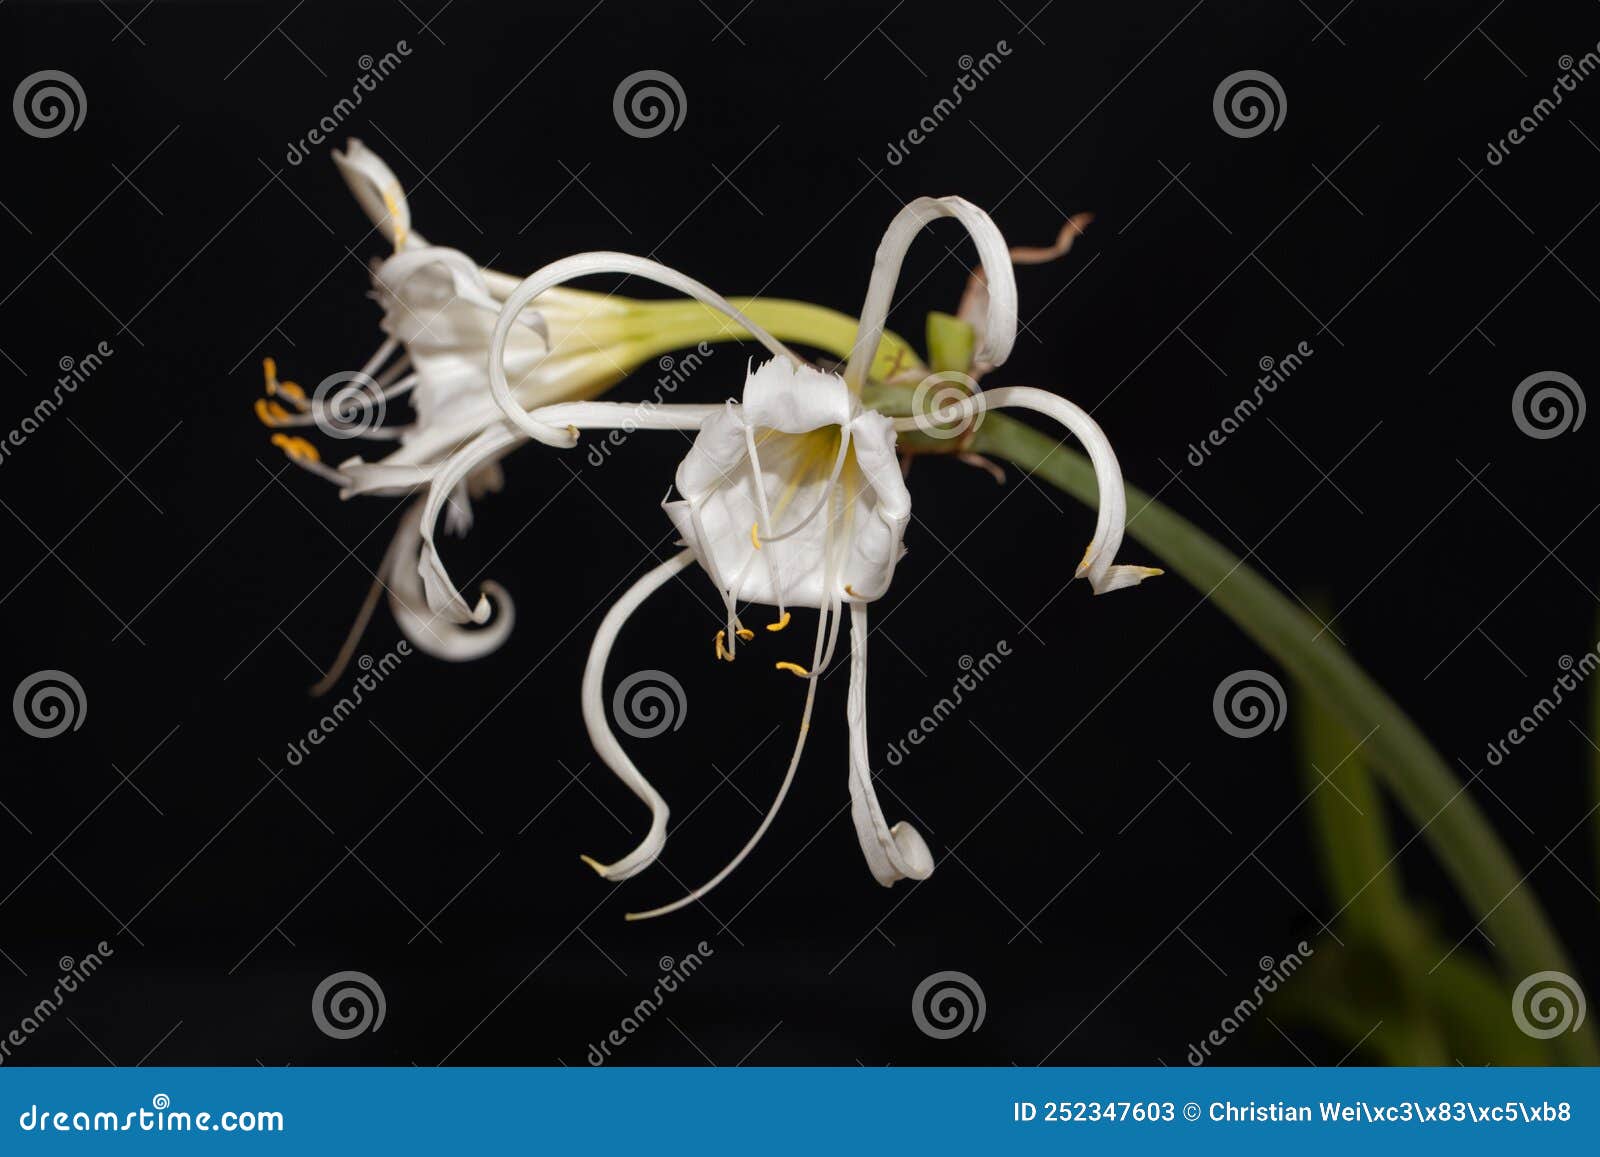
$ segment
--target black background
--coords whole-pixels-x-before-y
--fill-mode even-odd
[[[1152,3],[789,4],[507,5],[398,1],[368,5],[7,4],[0,14],[5,90],[40,68],[71,72],[88,95],[83,127],[48,140],[3,125],[3,427],[15,428],[72,359],[107,341],[115,353],[0,469],[5,689],[42,667],[72,672],[88,697],[82,728],[45,742],[6,727],[0,793],[0,1029],[48,994],[57,961],[109,940],[116,955],[9,1063],[584,1063],[585,1054],[701,939],[715,955],[615,1057],[621,1063],[1174,1063],[1247,992],[1261,956],[1280,957],[1330,915],[1302,822],[1290,729],[1239,742],[1214,724],[1211,692],[1228,673],[1273,664],[1174,575],[1100,600],[1069,579],[1093,514],[1013,471],[1005,488],[949,460],[916,464],[910,552],[876,617],[870,695],[874,759],[951,688],[960,659],[1009,641],[1013,653],[952,721],[883,780],[889,819],[916,817],[940,864],[928,882],[880,890],[865,871],[845,806],[844,676],[829,674],[797,787],[763,845],[702,909],[630,926],[621,913],[674,899],[742,845],[783,772],[801,685],[765,663],[714,664],[712,590],[697,570],[667,589],[620,639],[610,670],[665,669],[687,690],[683,727],[629,748],[674,804],[676,824],[660,867],[615,887],[576,860],[631,848],[644,812],[592,757],[576,708],[588,636],[616,592],[672,547],[659,503],[685,439],[641,434],[605,465],[525,447],[449,563],[509,586],[521,618],[503,650],[470,667],[413,656],[301,767],[284,752],[322,713],[304,691],[340,641],[396,519],[389,500],[350,501],[284,463],[250,413],[264,353],[304,383],[359,364],[379,340],[363,262],[382,249],[325,154],[291,166],[285,152],[354,84],[362,54],[412,53],[344,125],[394,165],[427,237],[513,273],[589,248],[648,253],[730,294],[762,291],[855,310],[882,227],[913,195],[959,193],[989,210],[1013,244],[1046,243],[1069,212],[1100,215],[1066,262],[1019,272],[1025,328],[1013,359],[987,383],[1055,388],[1096,412],[1129,477],[1310,601],[1342,610],[1334,628],[1454,764],[1468,768],[1596,637],[1595,421],[1551,441],[1524,437],[1509,412],[1516,383],[1545,369],[1594,385],[1600,277],[1600,81],[1590,80],[1497,167],[1484,154],[1600,36],[1594,4]],[[1600,975],[1592,838],[1566,835],[1586,807],[1587,719],[1574,708],[1473,788],[1588,977]],[[971,253],[952,224],[914,247],[890,323],[919,344],[925,312],[954,307]],[[318,980],[343,968],[369,972],[388,999],[383,1029],[345,1042],[319,1033],[307,1008]],[[943,968],[970,973],[987,995],[983,1029],[945,1042],[919,1033],[908,1008],[918,981]],[[1281,129],[1235,140],[1211,113],[1217,82],[1242,68],[1271,72],[1288,94]],[[678,131],[635,140],[611,116],[617,82],[641,68],[671,72],[688,99]],[[1315,353],[1259,414],[1198,469],[1184,458],[1275,359],[1304,340]],[[1218,1056],[1222,1063],[1340,1061],[1348,1045],[1256,1022]],[[1419,840],[1394,865],[1452,942],[1474,925]],[[999,40],[1012,55],[898,166],[885,153]],[[746,354],[719,348],[684,393],[708,401],[738,392]],[[399,636],[381,612],[362,649],[380,656]]]

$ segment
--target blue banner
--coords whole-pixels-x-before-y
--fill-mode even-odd
[[[0,1151],[10,1154],[84,1147],[137,1151],[282,1147],[285,1152],[439,1153],[486,1145],[602,1154],[632,1147],[725,1154],[887,1151],[924,1153],[1027,1152],[1222,1152],[1349,1152],[1351,1147],[1392,1151],[1427,1143],[1447,1145],[1452,1155],[1527,1145],[1592,1151],[1600,1134],[1600,1070],[1586,1069],[670,1069],[54,1069],[0,1069]]]

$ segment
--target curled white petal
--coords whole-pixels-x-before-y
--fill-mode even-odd
[[[488,621],[492,610],[488,599],[481,594],[476,604],[470,608],[450,578],[436,548],[435,529],[441,511],[458,484],[470,474],[494,461],[507,450],[523,440],[519,433],[502,425],[484,431],[451,456],[434,474],[423,502],[420,518],[421,547],[418,568],[428,605],[434,613],[458,623]]]
[[[493,605],[493,618],[483,627],[467,627],[431,611],[428,606],[418,567],[421,544],[422,502],[413,502],[397,531],[392,554],[393,561],[386,574],[390,609],[399,627],[415,647],[433,657],[458,662],[466,662],[486,656],[499,648],[513,631],[515,618],[514,605],[508,593],[497,583],[486,581],[481,586]]]
[[[850,790],[852,817],[864,855],[875,879],[886,888],[901,879],[926,879],[934,869],[933,858],[921,834],[907,821],[888,826],[874,789],[868,751],[866,705],[868,630],[867,607],[863,604],[851,604],[851,663],[848,705]]]
[[[601,864],[585,856],[585,861],[607,880],[620,881],[646,868],[659,856],[665,841],[669,809],[664,799],[640,772],[612,732],[603,693],[605,670],[609,655],[623,625],[653,593],[693,562],[692,552],[685,550],[645,574],[610,608],[595,633],[583,675],[581,697],[583,718],[596,753],[618,778],[650,809],[652,818],[649,832],[633,851],[610,864]]]
[[[549,264],[522,281],[506,299],[490,341],[488,370],[491,393],[507,418],[530,437],[550,445],[571,445],[571,441],[562,442],[560,429],[532,417],[515,398],[508,383],[503,355],[511,330],[522,310],[542,293],[575,278],[600,273],[617,273],[641,276],[677,290],[720,311],[742,327],[776,355],[797,363],[800,359],[782,343],[705,285],[660,263],[627,254],[594,251],[569,257]]]
[[[988,288],[987,315],[981,330],[981,344],[974,357],[988,366],[998,366],[1006,360],[1014,343],[1017,326],[1018,296],[1013,267],[1005,240],[987,213],[959,197],[921,198],[909,203],[892,221],[880,243],[860,317],[860,326],[844,376],[853,389],[861,389],[881,339],[903,260],[913,239],[927,223],[941,217],[954,217],[967,227],[977,248]]]
[[[982,410],[1015,407],[1032,410],[1057,420],[1080,440],[1095,470],[1098,492],[1098,512],[1095,533],[1074,577],[1086,577],[1097,595],[1133,585],[1162,572],[1155,568],[1112,564],[1124,535],[1126,520],[1126,496],[1120,467],[1107,437],[1092,417],[1079,406],[1056,394],[1029,387],[1005,387],[984,391],[943,407],[932,418],[941,423],[966,421]],[[900,430],[917,429],[917,417],[895,419],[894,426]]]

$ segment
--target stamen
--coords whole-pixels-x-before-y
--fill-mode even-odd
[[[276,392],[290,399],[300,409],[304,411],[307,407],[307,396],[303,388],[297,383],[293,381],[283,381],[276,384]]]
[[[585,854],[580,854],[579,859],[604,878],[606,867],[593,858]]]
[[[737,628],[736,633],[737,637],[743,641],[749,641],[755,637],[753,630],[746,628],[741,625]]]
[[[791,613],[785,609],[777,622],[766,624],[766,629],[770,632],[777,632],[781,631],[787,627],[791,619]]]
[[[315,463],[320,462],[320,455],[315,446],[306,439],[281,433],[272,435],[271,443],[282,450],[291,458]]]
[[[259,420],[265,425],[271,427],[288,423],[292,417],[282,405],[274,400],[267,398],[257,398],[254,407],[254,411]]]
[[[754,549],[758,550],[762,550],[762,544],[758,532],[759,523],[752,523],[750,531],[750,536]]]
[[[802,678],[810,678],[810,672],[806,669],[798,664],[787,661],[781,661],[774,664],[776,669],[790,672]]]
[[[726,630],[719,630],[715,636],[715,655],[718,660],[733,662],[735,657],[725,646]]]
[[[277,373],[275,358],[268,356],[262,359],[262,364],[265,383],[265,391],[269,396],[275,394],[278,388]]]

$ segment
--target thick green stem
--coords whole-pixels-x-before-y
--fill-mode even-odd
[[[1480,914],[1506,976],[1514,983],[1539,970],[1577,973],[1524,877],[1462,782],[1399,706],[1357,665],[1337,642],[1255,570],[1179,515],[1130,486],[1128,533],[1199,591],[1276,660],[1358,736],[1366,735],[1363,752],[1433,849],[1473,913]],[[1002,458],[1049,481],[1087,505],[1095,505],[1098,487],[1088,459],[1028,426],[999,414],[988,414],[970,447],[976,452]],[[1580,1031],[1553,1038],[1548,1044],[1568,1063],[1595,1065],[1600,1059],[1593,1022],[1586,1022]]]
[[[635,366],[663,353],[693,347],[702,342],[750,341],[748,333],[720,312],[693,300],[662,302],[634,302],[626,326],[639,334],[629,347],[630,363]],[[803,302],[766,298],[732,298],[729,302],[780,340],[846,358],[855,338],[858,321],[847,315]],[[915,353],[904,339],[885,331],[872,367],[872,376],[883,380],[920,363]]]

